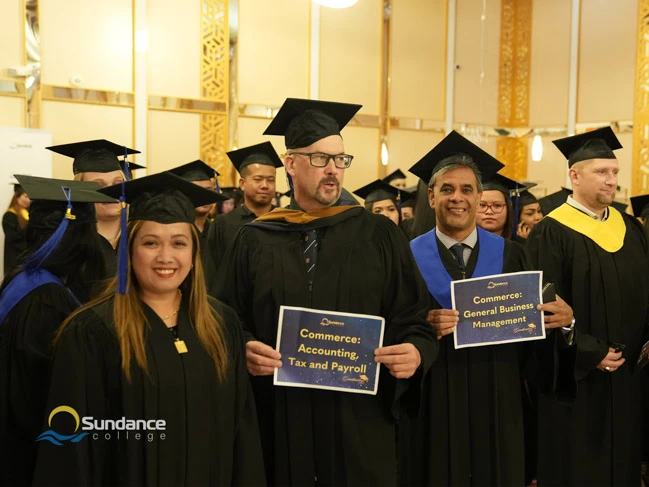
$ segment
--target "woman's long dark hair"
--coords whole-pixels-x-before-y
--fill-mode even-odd
[[[415,207],[415,213],[413,227],[412,237],[415,238],[428,232],[434,228],[436,224],[435,211],[430,206],[428,195],[428,185],[420,179],[417,188],[417,197]]]
[[[95,223],[90,221],[81,223],[71,222],[58,245],[45,261],[41,267],[47,270],[66,282],[79,301],[83,303],[91,299],[98,290],[106,276],[105,264],[100,242]],[[15,276],[23,270],[23,266],[28,256],[42,246],[55,230],[45,231],[28,224],[26,231],[27,250],[20,256],[18,264],[6,277],[0,287],[0,293],[8,285]]]

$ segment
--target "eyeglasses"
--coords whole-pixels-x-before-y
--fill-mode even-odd
[[[507,204],[498,202],[491,203],[483,202],[481,201],[478,206],[477,213],[485,213],[489,207],[494,214],[498,214],[502,213]]]
[[[340,169],[346,169],[350,166],[354,156],[347,154],[338,154],[334,155],[321,152],[314,152],[310,153],[304,152],[291,152],[286,155],[295,155],[293,154],[308,156],[310,164],[315,167],[326,167],[328,164],[330,159],[333,159],[335,166]]]

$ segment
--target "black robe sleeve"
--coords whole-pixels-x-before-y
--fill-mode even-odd
[[[5,237],[4,250],[4,274],[7,275],[11,268],[15,266],[21,253],[26,249],[25,234],[25,230],[20,228],[17,216],[11,212],[5,212],[3,216],[2,225]]]

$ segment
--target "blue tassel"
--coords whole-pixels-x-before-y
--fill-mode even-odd
[[[127,223],[127,210],[125,200],[125,195],[124,182],[122,182],[122,195],[120,198],[121,209],[120,214],[120,236],[118,246],[118,259],[117,292],[120,294],[126,294],[128,290],[127,287],[128,259],[128,246]]]
[[[400,213],[402,206],[401,194],[401,190],[399,189],[397,189],[398,192],[396,200],[397,200],[397,206]]]
[[[221,192],[221,190],[218,179],[218,174],[216,170],[214,170],[215,186],[215,188],[216,192],[220,194]]]
[[[123,170],[126,180],[130,180],[132,179],[132,175],[130,170],[129,168],[129,164],[127,160],[128,154],[128,150],[126,146],[124,146],[124,159],[123,163],[124,171]]]
[[[71,191],[69,188],[61,187],[67,201],[67,207],[66,214],[55,231],[42,246],[29,256],[25,262],[24,267],[27,270],[31,270],[40,268],[55,249],[56,249],[64,235],[70,220],[74,220],[76,218],[71,212],[72,208],[71,199]]]

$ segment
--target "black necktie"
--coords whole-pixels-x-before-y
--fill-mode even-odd
[[[317,230],[309,230],[303,234],[304,259],[309,283],[309,287],[311,287],[313,281],[313,277],[317,255]]]
[[[461,270],[463,271],[465,270],[464,251],[465,245],[460,243],[457,243],[450,247],[450,249],[453,253]]]

